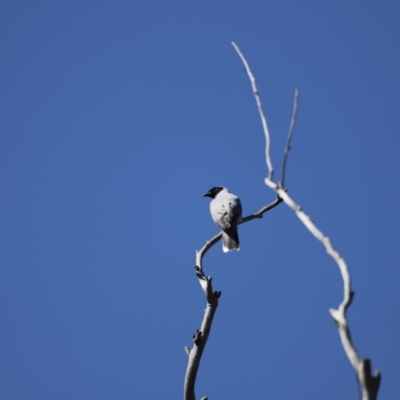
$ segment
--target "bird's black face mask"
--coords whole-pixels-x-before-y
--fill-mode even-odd
[[[218,187],[214,187],[208,191],[208,192],[203,195],[203,197],[209,197],[214,199],[218,193],[222,191],[224,188],[225,187],[221,187],[217,186]]]

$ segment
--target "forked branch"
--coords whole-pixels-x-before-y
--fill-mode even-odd
[[[294,202],[284,189],[283,191],[286,168],[286,162],[289,151],[297,114],[298,92],[296,88],[293,113],[282,164],[282,175],[280,184],[273,181],[273,169],[270,154],[270,134],[267,127],[266,118],[263,111],[259,94],[255,83],[255,79],[250,69],[247,61],[236,44],[232,43],[242,61],[251,82],[253,93],[256,98],[257,107],[260,113],[267,145],[266,163],[268,170],[268,176],[265,180],[266,185],[276,192],[281,199],[294,211],[299,219],[311,233],[325,248],[327,252],[337,264],[342,276],[344,289],[343,300],[337,309],[329,309],[330,314],[338,328],[339,333],[344,350],[357,375],[358,380],[362,388],[362,395],[363,400],[376,400],[380,382],[380,372],[376,371],[374,375],[371,375],[371,365],[370,360],[360,358],[352,342],[346,312],[352,301],[354,293],[351,289],[351,281],[349,272],[346,264],[344,260],[334,248],[329,238],[322,233],[308,215],[303,212],[301,207]]]

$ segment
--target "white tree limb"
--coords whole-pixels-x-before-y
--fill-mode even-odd
[[[270,152],[271,143],[271,139],[266,119],[262,107],[260,96],[256,85],[256,81],[245,58],[238,47],[235,42],[232,42],[233,47],[234,47],[242,61],[245,67],[247,73],[251,82],[253,92],[257,105],[266,139],[266,161],[268,169],[268,178],[273,180],[274,169],[273,168]]]
[[[376,400],[380,382],[380,372],[376,371],[373,377],[371,374],[371,369],[370,360],[360,358],[352,342],[346,314],[347,309],[350,305],[355,294],[351,289],[351,278],[345,261],[334,248],[329,238],[324,235],[316,226],[309,216],[304,213],[301,207],[294,202],[287,193],[275,183],[266,178],[265,182],[267,186],[276,191],[286,204],[295,212],[297,216],[314,237],[325,247],[326,251],[333,259],[337,263],[342,276],[344,289],[343,300],[337,309],[330,309],[329,311],[338,329],[343,348],[351,364],[355,370],[362,389],[363,400]]]
[[[362,392],[363,400],[376,400],[381,378],[379,370],[375,372],[374,376],[371,375],[371,364],[369,359],[361,359],[358,354],[352,342],[346,314],[347,309],[350,305],[354,295],[351,289],[351,281],[349,272],[346,264],[344,260],[334,248],[329,238],[324,235],[316,226],[309,216],[305,214],[300,206],[295,203],[284,189],[283,190],[287,156],[290,149],[290,144],[293,133],[297,112],[298,91],[296,90],[292,119],[283,159],[281,184],[278,184],[273,181],[273,173],[270,154],[270,135],[258,92],[255,83],[255,79],[251,72],[247,61],[236,44],[232,43],[243,62],[251,83],[261,117],[263,128],[267,143],[266,152],[266,162],[268,170],[268,176],[265,180],[266,185],[276,192],[281,199],[295,212],[297,216],[314,237],[324,246],[327,252],[338,265],[343,281],[344,291],[343,300],[337,309],[330,309],[329,311],[338,329],[342,345],[347,356],[357,375],[358,380],[362,388]]]

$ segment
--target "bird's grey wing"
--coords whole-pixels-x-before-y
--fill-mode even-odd
[[[210,210],[213,221],[219,226],[222,230],[227,229],[231,226],[230,223],[227,218],[228,213],[229,209],[227,209],[225,202],[220,199],[214,199],[210,204]]]
[[[228,222],[230,225],[235,224],[240,221],[242,214],[242,206],[239,198],[233,195],[231,197],[227,199],[227,213],[226,218]]]
[[[222,230],[223,251],[226,252],[233,250],[239,250],[240,246],[238,234],[238,230],[237,226],[241,219],[242,212],[242,208],[241,203],[238,197],[234,195],[230,194],[226,196],[225,207],[227,211],[226,215],[224,217],[229,225],[229,228]]]
[[[240,199],[234,195],[228,194],[228,196],[221,196],[213,200],[210,205],[211,214],[214,221],[220,228],[224,230],[229,229],[233,225],[237,225],[237,222],[241,219],[242,209]]]

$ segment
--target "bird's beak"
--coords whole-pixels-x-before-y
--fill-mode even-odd
[[[212,197],[210,191],[208,191],[208,192],[202,195],[202,197]]]

